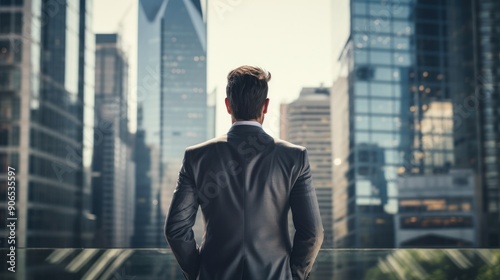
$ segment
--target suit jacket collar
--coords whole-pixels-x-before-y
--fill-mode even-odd
[[[262,124],[258,123],[260,122],[254,121],[237,121],[235,122],[234,122],[232,126],[243,125],[251,125],[255,126],[262,127]]]
[[[228,134],[232,133],[236,134],[243,133],[249,134],[247,133],[259,133],[264,132],[263,128],[258,126],[250,125],[234,125],[236,126],[232,126],[229,131]]]

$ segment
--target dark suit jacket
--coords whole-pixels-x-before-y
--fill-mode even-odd
[[[274,279],[307,279],[323,240],[323,229],[315,190],[312,185],[311,173],[306,149],[271,137],[260,127],[248,125],[238,125],[231,128],[227,135],[209,141],[186,149],[176,188],[165,225],[165,235],[175,256],[187,279],[214,279],[218,280],[253,279],[257,280]],[[192,229],[200,205],[205,223],[205,232],[201,246],[197,247]],[[296,231],[292,246],[288,230],[288,213],[291,208]]]

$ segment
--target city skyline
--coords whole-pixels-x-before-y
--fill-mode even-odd
[[[130,220],[133,206],[125,210],[124,201],[140,205],[135,217],[135,246],[161,247],[165,245],[161,230],[183,156],[184,148],[224,133],[231,123],[224,107],[225,73],[244,60],[280,65],[273,74],[270,85],[271,106],[264,127],[272,136],[279,137],[280,128],[292,133],[284,139],[309,148],[313,167],[322,166],[315,174],[320,201],[329,204],[326,197],[333,198],[333,209],[323,210],[323,215],[333,222],[333,231],[327,233],[334,247],[356,248],[446,244],[456,246],[500,246],[499,149],[498,62],[492,54],[499,47],[489,41],[497,37],[496,22],[488,16],[500,8],[488,0],[457,2],[419,0],[391,1],[350,0],[350,32],[338,61],[331,40],[334,19],[316,21],[324,29],[311,31],[315,26],[301,26],[320,5],[296,2],[279,17],[273,17],[281,4],[257,2],[210,2],[190,0],[166,1],[137,1],[140,10],[134,10],[134,2],[125,2],[115,14],[123,37],[107,33],[98,35],[99,48],[95,48],[95,36],[90,27],[94,11],[102,9],[90,0],[78,0],[59,5],[56,13],[49,15],[47,3],[36,6],[30,2],[1,2],[2,20],[9,23],[0,27],[1,154],[1,162],[21,166],[19,203],[22,217],[19,227],[21,244],[31,246],[90,246],[97,230],[103,235],[102,211],[113,214],[104,219]],[[413,199],[410,184],[425,185],[433,178],[452,182],[435,185],[442,189],[467,188],[461,196],[431,194]],[[451,225],[449,234],[407,235],[401,243],[394,240],[398,233],[428,230],[441,225]],[[134,61],[130,46],[129,24],[137,24],[140,31],[132,43],[138,45],[139,61]],[[248,22],[255,11],[261,11],[264,20],[251,28],[240,28],[239,22]],[[31,34],[23,29],[30,21],[19,21],[24,16],[33,16],[32,23],[44,22]],[[111,116],[117,134],[101,136],[109,129],[101,119]],[[313,106],[303,100],[318,90],[322,101]],[[124,245],[130,237],[130,226],[115,237]],[[311,6],[296,23],[290,24],[306,4]],[[329,120],[331,134],[308,130],[326,126]],[[195,230],[198,241],[204,226],[199,218]],[[454,240],[460,230],[467,231],[467,240]],[[139,178],[135,193],[127,191],[135,177]],[[334,83],[317,84],[326,73]],[[144,83],[139,88],[131,86],[130,77]],[[59,237],[48,236],[45,231],[61,231]],[[329,100],[318,88],[331,92]],[[131,121],[137,121],[138,129],[133,132]],[[326,120],[325,106],[330,108],[330,118]],[[124,226],[117,221],[114,231]],[[108,47],[121,50],[108,53]],[[333,69],[338,63],[340,76]],[[325,171],[332,164],[332,175]],[[280,53],[270,58],[268,52]],[[30,8],[41,17],[31,15]],[[325,70],[327,61],[332,69]]]
[[[500,2],[493,0],[320,0],[316,1],[170,0],[84,0],[34,1],[0,0],[0,206],[0,244],[7,244],[15,234],[18,279],[30,279],[38,275],[62,279],[116,276],[117,269],[146,277],[183,277],[165,240],[163,225],[177,183],[185,148],[225,133],[232,123],[224,105],[226,73],[242,64],[259,65],[272,73],[269,89],[270,107],[263,126],[267,134],[306,147],[324,230],[323,248],[350,250],[321,250],[315,269],[315,279],[387,279],[386,275],[407,275],[415,262],[430,270],[428,261],[442,253],[441,267],[463,253],[475,269],[494,259],[489,248],[500,248],[500,70],[499,23]],[[200,246],[205,224],[200,210],[193,231]],[[161,267],[144,256],[162,255],[167,264]],[[419,247],[436,249],[431,253],[406,249]],[[15,215],[15,231],[5,224]],[[11,174],[15,175],[15,193],[11,192]],[[289,219],[289,232],[293,238],[295,226]],[[209,184],[195,184],[199,191]],[[271,179],[269,186],[283,185]],[[15,201],[15,213],[8,208]]]
[[[355,128],[341,136],[354,138],[356,152],[343,158],[335,156],[334,161],[341,165],[351,159],[360,175],[358,179],[350,178],[348,184],[358,184],[356,203],[370,209],[378,205],[379,219],[392,226],[391,216],[397,212],[397,188],[395,177],[447,173],[455,166],[455,161],[460,162],[462,167],[474,167],[473,163],[468,165],[455,148],[455,144],[463,144],[453,130],[457,110],[452,103],[455,97],[450,89],[455,86],[448,78],[468,75],[451,70],[447,55],[452,46],[441,37],[449,36],[447,27],[453,25],[449,15],[442,12],[447,7],[445,3],[428,3],[424,1],[409,1],[404,4],[390,5],[366,1],[352,1],[351,17],[351,36],[344,49],[341,59],[354,64],[356,72],[348,71],[351,80],[347,90],[354,96],[349,101],[355,110],[348,120]],[[490,185],[489,190],[482,186],[484,193],[496,193],[490,189],[498,182],[496,173],[492,171],[496,166],[494,157],[489,157],[487,167],[485,182]],[[214,26],[229,19],[234,15],[243,16],[234,6],[227,10],[212,10]],[[266,121],[270,133],[276,135],[275,128],[280,126],[279,116],[271,112]],[[493,201],[478,207],[494,212],[497,208],[495,195],[486,199]],[[486,137],[485,148],[494,152],[491,134],[482,135],[478,132],[477,137]],[[381,246],[373,238],[369,244],[356,240],[349,246]],[[217,102],[222,103],[224,90],[215,87],[212,92],[217,92]],[[229,126],[229,121],[223,123],[219,113],[217,131]],[[487,239],[496,240],[494,227],[490,227],[491,234]],[[236,48],[217,48],[217,51],[240,51]],[[474,119],[470,117],[462,128],[469,127]],[[346,85],[334,85],[334,88],[346,90]],[[484,118],[490,122],[484,129],[490,129],[492,118]],[[477,52],[481,50],[470,48],[463,51]],[[222,36],[235,33],[227,29]],[[210,67],[210,57],[207,52],[207,67]],[[215,8],[209,5],[207,9],[210,19],[210,11]],[[218,106],[218,112],[224,111],[224,106]],[[494,224],[498,221],[493,217],[489,217]],[[332,107],[339,104],[348,105],[344,103],[332,103]],[[385,18],[379,13],[389,13]],[[485,67],[476,60],[478,67]],[[205,91],[211,92],[209,84]],[[257,33],[251,38],[260,38]],[[477,140],[472,138],[467,145]],[[468,155],[476,151],[467,150]],[[335,211],[345,211],[339,208]],[[386,244],[392,244],[386,239]],[[365,235],[364,240],[370,239]]]
[[[207,92],[217,91],[216,101],[217,107],[216,135],[225,134],[230,126],[230,117],[224,109],[226,78],[229,71],[243,64],[258,65],[272,72],[273,77],[269,85],[270,109],[264,124],[266,131],[275,137],[279,137],[279,104],[290,102],[297,98],[302,87],[307,86],[317,87],[321,85],[327,87],[333,85],[333,78],[339,67],[336,60],[348,36],[348,11],[349,0],[336,1],[334,5],[328,0],[320,0],[313,3],[303,0],[292,2],[281,0],[272,2],[264,1],[237,1],[216,0],[207,2],[206,9],[208,22],[207,31]],[[126,0],[117,5],[117,0],[94,2],[95,19],[94,28],[97,33],[114,33],[121,29],[125,32],[124,37],[125,48],[130,59],[131,75],[131,90],[141,84],[134,80],[137,51],[134,46],[137,35],[136,18],[138,1]],[[284,10],[279,17],[274,16],[274,11]],[[289,68],[290,61],[297,65],[297,69]],[[303,52],[313,45],[315,52]],[[259,14],[259,20],[255,21],[255,14]],[[247,22],[253,22],[251,29]],[[109,9],[116,10],[111,15]],[[134,130],[136,124],[132,124]]]

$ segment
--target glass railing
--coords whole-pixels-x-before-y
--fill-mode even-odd
[[[500,279],[500,250],[496,249],[361,249],[351,250],[334,249],[320,251],[310,279],[360,279],[379,280],[420,279],[469,280],[473,279],[484,280],[488,279],[495,280]],[[0,273],[0,279],[38,279],[63,280],[80,279],[89,280],[98,279],[125,280],[158,279],[184,279],[182,274],[171,251],[166,249],[68,249],[17,249],[14,258],[8,250],[2,249],[0,259],[2,263],[2,269]]]

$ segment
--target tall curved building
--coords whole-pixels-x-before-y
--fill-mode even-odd
[[[169,200],[174,188],[185,147],[204,141],[210,137],[207,127],[206,54],[206,31],[205,2],[192,0],[139,0],[138,29],[138,75],[137,79],[138,121],[136,144],[136,203],[135,232],[133,245],[139,247],[165,247],[165,243],[162,231],[165,213],[169,205]]]

